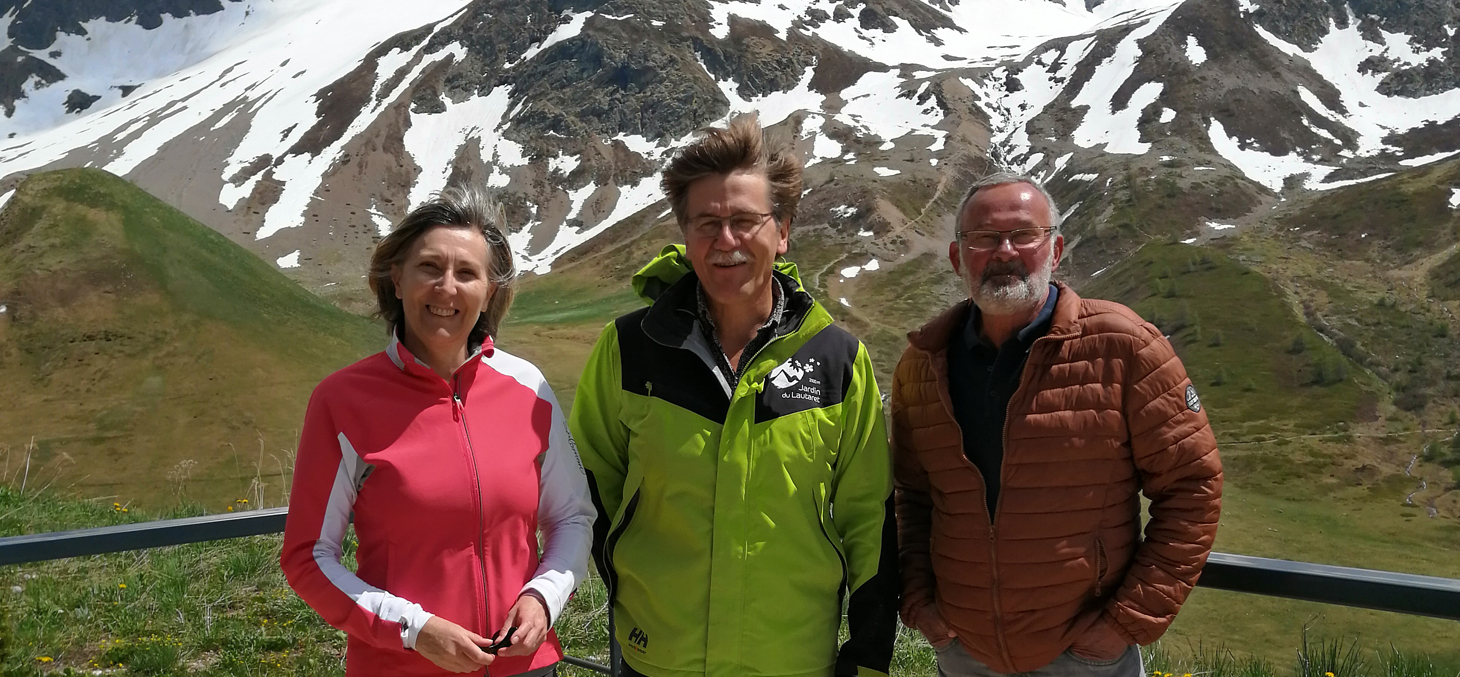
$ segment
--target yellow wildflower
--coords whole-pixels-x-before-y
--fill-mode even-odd
[[[121,589],[126,589],[127,587],[127,585],[123,583],[122,584],[118,584],[118,587]]]
[[[36,658],[36,660],[43,663],[48,663],[53,661],[53,658],[49,656],[40,656]]]

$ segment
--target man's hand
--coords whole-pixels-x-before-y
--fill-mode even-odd
[[[491,640],[482,637],[438,616],[432,616],[417,634],[415,650],[440,668],[456,673],[463,673],[477,671],[494,661],[495,657],[485,652],[480,648],[491,644]]]
[[[1111,624],[1103,614],[1069,649],[1071,653],[1081,658],[1094,661],[1112,661],[1118,659],[1130,646],[1128,642]]]
[[[950,627],[937,608],[936,603],[930,602],[919,609],[914,615],[915,626],[935,649],[940,649],[944,648],[956,640],[956,634]]]
[[[498,651],[499,656],[529,656],[534,654],[546,638],[549,627],[547,616],[546,604],[535,594],[528,592],[522,594],[510,610],[502,627],[493,639],[494,643],[501,641],[504,633],[514,627],[518,629],[513,633],[511,646]]]

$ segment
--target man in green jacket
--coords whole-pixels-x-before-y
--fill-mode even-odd
[[[594,558],[609,590],[626,675],[655,677],[838,676],[886,674],[890,666],[899,590],[889,457],[881,399],[867,350],[802,289],[795,266],[782,260],[802,185],[800,164],[786,149],[770,144],[753,115],[741,115],[681,150],[663,172],[662,183],[686,243],[667,247],[634,277],[634,290],[652,305],[619,318],[605,327],[585,367],[569,419],[599,515],[595,528]],[[851,639],[836,647],[845,598]]]

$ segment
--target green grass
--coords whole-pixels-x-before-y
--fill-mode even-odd
[[[124,502],[164,505],[173,499],[168,473],[184,474],[212,486],[191,499],[216,511],[249,492],[280,490],[286,482],[307,396],[320,379],[332,371],[381,348],[384,333],[375,322],[344,312],[308,292],[248,251],[119,178],[98,170],[78,169],[29,176],[0,215],[0,296],[10,309],[0,321],[0,377],[7,386],[7,406],[0,410],[0,447],[32,462],[32,479],[95,496],[116,496]]]
[[[1323,193],[1301,208],[1284,215],[1278,222],[1284,232],[1295,228],[1305,234],[1320,234],[1314,241],[1326,249],[1351,258],[1390,256],[1406,261],[1433,253],[1455,242],[1460,218],[1448,204],[1450,185],[1460,178],[1460,161],[1451,161],[1405,171],[1391,177]]]
[[[1220,437],[1227,439],[1280,431],[1315,432],[1353,420],[1366,391],[1382,388],[1307,325],[1269,279],[1217,250],[1172,243],[1151,243],[1080,291],[1085,296],[1122,302],[1169,335],[1198,390]]]
[[[288,587],[277,565],[280,537],[264,536],[0,568],[0,677],[20,677],[76,672],[129,675],[343,675],[343,635],[324,624]],[[1338,677],[1451,677],[1460,673],[1453,623],[1401,617],[1404,623],[1385,626],[1405,633],[1403,637],[1355,633],[1374,630],[1345,620],[1375,613],[1198,589],[1166,640],[1146,649],[1148,671],[1221,677],[1321,677],[1330,670]],[[196,507],[153,513],[96,502],[61,498],[49,493],[26,493],[0,484],[0,537],[198,514]],[[606,594],[599,580],[591,578],[574,597],[555,628],[569,655],[607,662]],[[930,676],[937,672],[932,651],[915,631],[900,627],[891,675]],[[1237,615],[1248,629],[1230,634],[1188,634],[1183,631],[1213,612]],[[347,536],[345,564],[353,568],[353,539]],[[1307,656],[1307,669],[1299,670],[1294,655]],[[568,667],[565,676],[593,674]]]
[[[1431,295],[1443,300],[1460,300],[1460,250],[1432,268],[1429,275]]]

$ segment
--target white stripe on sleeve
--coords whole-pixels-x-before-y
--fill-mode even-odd
[[[313,556],[316,564],[334,586],[351,598],[361,608],[387,621],[405,623],[407,627],[403,637],[403,648],[413,649],[420,629],[433,616],[419,605],[369,585],[343,566],[341,559],[343,555],[342,543],[359,487],[368,469],[343,432],[338,437],[342,457],[328,501],[319,536],[313,549]]]
[[[551,429],[540,472],[539,530],[545,536],[542,558],[533,578],[524,586],[522,592],[535,591],[547,602],[550,624],[556,621],[572,593],[587,576],[589,554],[592,541],[592,527],[596,512],[592,504],[583,467],[560,406],[549,385],[535,366],[498,348],[491,358],[484,358],[492,368],[518,381],[551,406]]]

